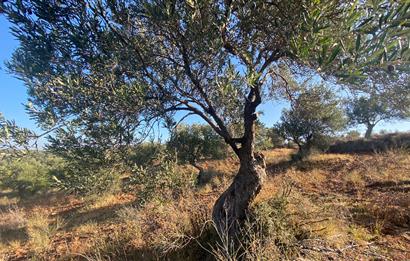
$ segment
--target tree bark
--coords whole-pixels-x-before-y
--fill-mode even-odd
[[[264,156],[256,152],[253,156],[249,155],[240,157],[240,168],[232,183],[226,191],[219,197],[214,206],[212,216],[217,229],[221,233],[227,233],[234,241],[238,233],[240,228],[244,221],[249,210],[250,205],[261,189],[264,180],[266,176],[266,166]]]
[[[249,211],[249,207],[254,199],[260,191],[264,180],[266,176],[266,167],[264,155],[254,151],[255,135],[255,123],[258,117],[256,111],[257,106],[261,103],[261,84],[258,80],[250,84],[250,90],[247,97],[244,109],[244,134],[240,141],[241,146],[237,149],[236,145],[232,147],[239,158],[240,164],[239,170],[233,181],[227,190],[219,197],[214,206],[212,216],[214,222],[219,233],[224,235],[226,232],[230,239],[236,242],[237,237]]]
[[[371,137],[372,132],[375,125],[373,124],[369,124],[368,123],[367,128],[365,135],[365,139],[370,139]]]
[[[197,169],[198,170],[197,181],[196,179],[196,184],[199,185],[203,183],[203,177],[202,177],[204,172],[204,168],[203,168],[196,163],[198,162],[191,162],[191,165]]]

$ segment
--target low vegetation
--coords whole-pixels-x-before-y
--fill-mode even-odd
[[[397,149],[410,149],[410,133],[389,133],[391,134],[377,135],[372,138],[373,139],[360,138],[356,136],[352,139],[338,141],[333,144],[329,147],[328,151],[332,153],[365,153],[382,152]]]
[[[303,257],[312,260],[334,259],[339,260],[375,259],[392,260],[404,260],[409,258],[408,232],[410,227],[409,169],[410,155],[408,151],[396,149],[374,154],[315,154],[296,164],[288,163],[294,149],[266,150],[268,177],[267,182],[251,207],[251,211],[239,235],[241,244],[233,245],[226,235],[215,229],[210,216],[212,205],[218,195],[228,184],[238,163],[234,158],[202,161],[201,166],[209,177],[206,183],[198,187],[195,183],[196,169],[190,165],[177,164],[175,159],[157,158],[151,168],[140,167],[124,180],[122,190],[83,197],[56,191],[52,191],[29,198],[22,198],[4,188],[1,196],[0,233],[1,247],[0,253],[5,260],[37,259],[42,260],[266,260],[292,260]],[[133,174],[139,177],[135,183]]]
[[[44,152],[35,153],[33,152],[22,158],[10,158],[0,161],[0,185],[2,189],[11,189],[17,192],[21,196],[29,196],[35,193],[47,192],[51,187],[53,182],[53,176],[61,172],[64,166],[64,161],[60,158]]]

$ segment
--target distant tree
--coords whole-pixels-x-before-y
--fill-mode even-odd
[[[225,142],[220,137],[210,126],[206,125],[192,124],[194,125],[179,125],[172,133],[167,145],[169,151],[176,152],[178,159],[182,162],[188,163],[190,164],[199,170],[198,181],[201,179],[201,175],[203,172],[203,168],[198,164],[199,160],[220,159],[227,157],[227,147]]]
[[[269,128],[268,133],[269,134],[267,134],[274,149],[275,148],[280,148],[284,146],[285,144],[285,140],[281,134],[280,131],[277,127],[271,127],[273,128]]]
[[[351,125],[364,124],[366,128],[365,138],[370,138],[374,128],[380,121],[390,121],[406,119],[410,117],[410,73],[405,69],[398,68],[394,73],[388,73],[383,70],[378,70],[371,72],[361,80],[356,80],[350,87],[352,91],[353,97],[347,104],[347,114],[349,117]]]
[[[370,138],[374,127],[381,121],[390,121],[398,119],[404,119],[410,116],[410,108],[406,113],[402,107],[396,109],[396,106],[389,102],[389,97],[384,97],[373,93],[368,96],[363,96],[357,97],[352,100],[348,103],[347,109],[347,113],[351,125],[364,124],[366,127],[365,137],[366,139]],[[398,93],[394,95],[406,95],[406,93]]]
[[[227,191],[220,196],[213,209],[213,217],[218,229],[229,228],[229,235],[236,235],[253,200],[261,189],[266,174],[264,156],[255,150],[255,123],[257,119],[257,108],[265,98],[264,93],[273,83],[278,63],[291,61],[321,72],[343,77],[360,74],[372,67],[378,67],[393,63],[404,63],[409,60],[408,35],[403,33],[403,28],[408,26],[408,3],[394,0],[350,1],[318,1],[304,0],[288,1],[244,0],[232,1],[206,0],[192,1],[150,0],[130,1],[126,0],[112,1],[102,0],[76,1],[17,0],[0,2],[0,8],[12,24],[12,31],[20,43],[7,67],[26,83],[29,90],[32,116],[45,129],[61,124],[63,129],[75,124],[76,138],[81,139],[97,128],[112,128],[114,135],[102,136],[109,145],[112,140],[122,144],[133,143],[135,137],[143,137],[144,130],[151,130],[151,125],[159,121],[172,122],[176,112],[199,116],[230,146],[240,161],[240,169]],[[236,136],[227,128],[240,117],[243,132]]]
[[[275,125],[282,137],[293,142],[298,146],[299,150],[297,155],[297,159],[302,159],[308,155],[313,148],[324,148],[328,143],[330,137],[345,126],[345,119],[343,111],[340,107],[339,101],[332,91],[323,85],[319,85],[308,89],[303,89],[298,93],[296,97],[292,97],[290,109],[284,109],[279,123]]]
[[[255,126],[255,130],[256,134],[255,135],[255,145],[256,149],[260,150],[264,150],[269,149],[273,147],[269,134],[270,134],[270,129],[265,126],[260,120],[258,120]]]

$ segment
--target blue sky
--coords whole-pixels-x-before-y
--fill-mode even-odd
[[[30,120],[28,115],[26,113],[23,105],[27,100],[27,95],[25,87],[23,83],[8,73],[5,68],[4,62],[10,59],[13,52],[18,47],[18,41],[11,35],[9,27],[11,26],[4,16],[0,16],[0,111],[4,114],[7,119],[13,119],[21,126],[29,128],[34,130],[40,132],[34,121]],[[284,103],[273,103],[271,102],[260,106],[259,110],[264,112],[260,119],[269,127],[279,120],[281,111],[284,107]],[[387,123],[383,122],[376,126],[375,131],[379,131],[382,129],[390,131],[410,131],[410,121],[399,121],[401,122]],[[187,123],[199,122],[197,117],[187,118]],[[364,127],[358,127],[359,131],[364,131]]]
[[[14,119],[22,126],[35,129],[36,126],[34,122],[29,120],[29,118],[24,109],[22,104],[26,102],[27,98],[26,90],[23,83],[6,72],[4,62],[10,59],[14,49],[18,46],[18,42],[13,37],[9,31],[9,24],[4,16],[0,16],[0,111],[4,114],[7,119]]]

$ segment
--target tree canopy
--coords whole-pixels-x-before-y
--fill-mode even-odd
[[[364,124],[366,128],[365,138],[370,138],[372,132],[375,125],[381,121],[390,121],[396,119],[403,119],[410,116],[408,107],[397,107],[394,103],[394,96],[406,96],[406,93],[401,92],[397,93],[390,97],[381,96],[374,93],[357,97],[350,101],[347,107],[347,114],[352,125],[360,124]]]
[[[281,121],[276,127],[284,138],[293,142],[299,146],[299,155],[303,157],[307,155],[313,147],[320,148],[325,145],[327,138],[344,128],[346,121],[341,107],[337,98],[331,90],[323,85],[319,85],[304,89],[291,98],[291,109],[286,109],[282,112]]]
[[[226,126],[231,122],[235,114],[242,114],[245,108],[248,119],[254,112],[256,107],[262,100],[263,86],[269,85],[274,63],[282,59],[292,59],[317,67],[348,68],[348,57],[367,60],[359,64],[375,62],[380,52],[389,58],[380,60],[384,62],[409,53],[406,45],[407,35],[396,31],[407,27],[405,23],[400,23],[405,15],[409,5],[386,1],[360,3],[345,1],[293,1],[277,3],[266,1],[45,1],[40,1],[3,2],[3,10],[14,25],[12,31],[21,43],[9,65],[10,69],[27,83],[31,97],[29,104],[33,116],[45,127],[68,122],[76,126],[77,131],[84,133],[95,128],[115,128],[122,142],[128,142],[134,138],[137,129],[144,133],[151,122],[159,118],[171,118],[175,111],[197,114],[208,123],[237,151],[238,147]],[[246,121],[245,133],[253,121]],[[379,44],[390,48],[375,49]],[[395,21],[401,26],[387,26]],[[394,51],[401,47],[400,54]],[[385,37],[372,37],[381,34]]]
[[[210,126],[194,124],[195,125],[189,126],[183,125],[176,128],[171,135],[170,139],[167,144],[169,150],[177,152],[177,158],[183,162],[188,163],[201,170],[201,168],[197,165],[198,161],[205,159],[221,159],[227,156],[227,150],[225,142],[214,132]]]

